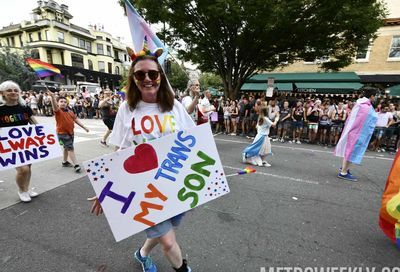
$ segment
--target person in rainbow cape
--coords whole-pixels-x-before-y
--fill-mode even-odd
[[[341,136],[334,151],[334,156],[343,157],[342,166],[337,176],[338,178],[356,182],[357,178],[350,173],[349,168],[350,164],[360,164],[367,148],[375,127],[377,120],[377,114],[372,105],[376,98],[375,97],[378,91],[378,89],[371,87],[365,87],[361,90],[364,97],[358,99],[347,120]]]
[[[387,180],[384,192],[382,198],[382,206],[380,210],[379,217],[379,224],[382,230],[392,241],[396,243],[397,247],[400,248],[400,149],[395,158],[390,172]]]

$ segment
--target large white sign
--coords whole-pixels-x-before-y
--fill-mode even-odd
[[[4,170],[12,168],[55,158],[62,156],[62,152],[58,140],[54,125],[48,124],[41,124],[39,125],[31,125],[10,127],[0,128],[0,170]]]
[[[209,124],[204,124],[185,131],[176,133],[133,147],[129,148],[85,162],[84,166],[98,198],[101,204],[113,234],[117,242],[168,219],[228,193],[229,189]]]

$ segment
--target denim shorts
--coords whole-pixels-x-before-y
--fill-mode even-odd
[[[385,134],[386,130],[386,127],[376,127],[374,131],[374,137],[379,138],[383,138],[381,137]]]
[[[59,142],[62,147],[66,150],[70,151],[74,150],[73,144],[74,140],[74,135],[64,134],[58,134]]]
[[[151,239],[154,238],[158,238],[164,235],[174,227],[175,227],[179,226],[182,219],[185,214],[186,213],[182,213],[160,223],[156,225],[145,230],[147,238]]]
[[[298,129],[299,128],[303,128],[303,122],[301,121],[293,121],[292,124],[294,128]]]

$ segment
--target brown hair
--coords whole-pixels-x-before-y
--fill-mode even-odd
[[[264,117],[268,116],[268,107],[266,106],[262,106],[259,110],[258,125],[262,126],[265,120]]]
[[[159,89],[157,93],[157,102],[162,112],[171,111],[174,105],[174,94],[169,85],[166,77],[160,65],[155,57],[148,56],[144,56],[138,58],[133,61],[129,71],[128,78],[127,92],[126,94],[127,102],[131,109],[136,109],[137,105],[142,98],[141,93],[136,84],[134,80],[134,66],[140,61],[148,59],[153,60],[157,65],[158,69],[160,73],[161,80]]]

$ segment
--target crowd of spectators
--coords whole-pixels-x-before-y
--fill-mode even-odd
[[[66,98],[69,108],[74,111],[77,116],[82,119],[102,119],[101,109],[99,108],[99,104],[103,97],[106,90],[103,90],[93,96],[84,94],[71,94],[66,91],[62,90],[54,93],[57,101],[59,96],[61,96]],[[33,91],[22,91],[22,98],[25,102],[32,110],[35,116],[53,116],[53,112],[51,104],[51,99],[49,95],[45,92],[41,91],[37,93]],[[118,93],[114,92],[112,99],[117,108],[122,101],[122,97]]]
[[[291,95],[284,95],[272,98],[266,98],[263,94],[252,93],[242,96],[236,100],[227,98],[223,96],[208,98],[203,95],[199,100],[199,106],[204,98],[209,99],[214,110],[209,116],[212,128],[215,133],[222,133],[250,138],[255,138],[258,115],[258,109],[264,105],[268,105],[268,117],[271,121],[278,120],[278,125],[270,130],[270,137],[275,141],[297,144],[305,143],[314,144],[330,147],[334,147],[338,142],[348,116],[357,98],[357,95],[339,95],[334,97],[326,95],[316,95],[312,96],[303,94]],[[369,146],[370,150],[381,152],[389,151],[394,152],[399,148],[400,101],[397,101],[381,97],[374,107],[378,114],[378,121]]]

